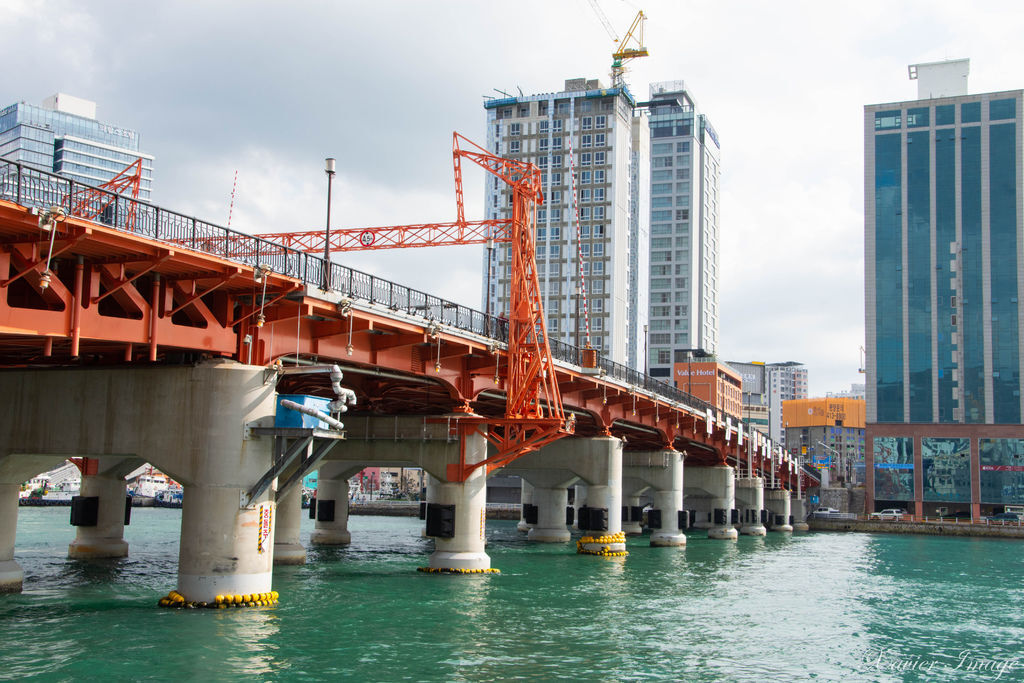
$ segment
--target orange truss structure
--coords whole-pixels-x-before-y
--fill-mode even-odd
[[[492,243],[509,243],[511,247],[511,273],[505,418],[501,419],[468,417],[461,420],[465,425],[486,422],[489,426],[486,436],[496,451],[481,463],[450,466],[449,479],[461,481],[478,467],[497,468],[550,442],[574,432],[574,416],[566,414],[563,408],[548,340],[536,264],[535,243],[537,205],[543,202],[540,170],[535,165],[494,155],[456,132],[453,136],[453,158],[455,179],[457,218],[455,222],[331,230],[331,252]],[[506,183],[512,190],[512,214],[510,219],[466,221],[461,173],[463,160],[474,163]],[[300,232],[263,234],[259,236],[308,253],[324,252],[325,230]]]
[[[142,159],[138,158],[135,162],[131,163],[112,178],[94,188],[89,187],[79,190],[69,197],[71,203],[69,214],[91,220],[95,220],[103,214],[111,204],[115,204],[119,195],[130,194],[131,198],[137,200],[140,190],[142,171]],[[127,202],[123,228],[134,232],[136,221],[136,202]]]

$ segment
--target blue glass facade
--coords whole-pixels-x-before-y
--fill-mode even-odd
[[[877,437],[873,439],[874,500],[899,501],[914,501],[914,439],[907,437]]]
[[[994,423],[1020,423],[1020,388],[1017,277],[1018,223],[1017,211],[1018,163],[1016,152],[1016,123],[991,124],[989,128],[989,176],[990,250],[992,255],[990,269],[991,286],[992,364],[992,379],[994,399]]]
[[[153,173],[153,158],[139,150],[139,136],[136,131],[106,124],[88,117],[18,102],[0,111],[0,158],[27,164],[43,170],[55,172],[85,184],[98,185],[110,179],[120,171],[141,157],[143,161],[143,171],[140,192],[140,199],[150,199]]]
[[[903,314],[902,231],[901,199],[902,182],[901,134],[878,134],[875,139],[875,210],[876,338],[876,375],[878,422],[902,422],[903,408],[903,344],[902,321]],[[880,119],[876,114],[876,129]]]
[[[982,503],[1007,504],[1024,504],[1024,439],[1014,439],[981,439],[979,444],[980,466],[980,493]]]
[[[921,442],[923,479],[923,500],[929,502],[971,502],[970,452],[970,440],[966,438],[922,438]]]
[[[868,394],[866,435],[871,511],[913,501],[912,513],[923,516],[968,511],[974,519],[1002,511],[1002,505],[1024,503],[1024,413],[1022,409],[1021,264],[1024,185],[1021,151],[1024,90],[975,95],[962,95],[868,106],[864,117],[866,190],[865,218],[868,362]]]
[[[1021,161],[1019,157],[1021,98],[1020,92],[911,102],[868,108],[865,120],[873,207],[867,225],[873,244],[869,291],[873,291],[873,313],[868,320],[874,362],[869,423],[914,423],[1017,424],[1021,422],[1021,349],[1018,279],[1021,232]]]
[[[962,245],[960,259],[962,319],[959,326],[962,338],[963,354],[962,391],[963,395],[964,422],[985,423],[984,370],[983,265],[981,195],[981,138],[979,125],[961,129],[961,221]]]
[[[930,422],[932,417],[932,324],[931,283],[932,269],[930,189],[929,175],[930,161],[930,135],[927,130],[907,133],[907,255],[908,325],[910,422]],[[913,116],[927,124],[928,116],[926,107],[924,113],[912,114],[919,110],[911,109],[907,121]]]
[[[957,275],[957,268],[950,266],[955,255],[956,233],[956,161],[957,135],[954,127],[936,129],[935,138],[935,233],[936,311],[938,413],[937,422],[953,422],[956,406],[954,377],[956,368],[954,336],[957,311],[954,279]],[[955,107],[948,105],[936,107],[936,122],[945,121],[952,123]],[[939,110],[946,110],[946,114],[940,117]]]

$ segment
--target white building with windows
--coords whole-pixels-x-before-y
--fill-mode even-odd
[[[485,102],[488,149],[502,156],[530,161],[541,169],[545,200],[537,215],[537,262],[549,336],[580,347],[586,346],[586,324],[577,291],[585,284],[591,346],[613,361],[642,369],[643,336],[647,312],[643,297],[647,282],[646,259],[638,249],[646,249],[646,125],[634,122],[634,99],[626,88],[604,89],[597,80],[570,79],[561,92],[497,99]],[[508,245],[498,245],[492,250],[485,250],[484,307],[495,315],[507,314],[511,265]],[[485,192],[486,218],[508,217],[512,194],[503,182],[489,178]],[[578,198],[578,221],[573,201],[574,189]]]
[[[719,202],[720,153],[718,137],[708,118],[699,112],[695,100],[681,80],[651,84],[650,101],[642,104],[649,112],[650,142],[650,286],[648,356],[649,375],[670,379],[674,363],[683,362],[697,349],[713,357],[718,348]]]

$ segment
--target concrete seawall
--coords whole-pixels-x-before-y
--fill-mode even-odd
[[[349,504],[349,515],[397,516],[414,517],[419,515],[420,503],[415,501],[407,502],[362,502]],[[497,508],[488,506],[486,510],[488,519],[495,519],[518,520],[521,514],[518,505],[514,508],[506,507]]]
[[[1024,538],[1024,526],[988,526],[981,524],[961,524],[942,522],[882,521],[874,520],[828,520],[810,518],[808,522],[811,531],[846,531],[857,532],[937,535],[1015,538]]]

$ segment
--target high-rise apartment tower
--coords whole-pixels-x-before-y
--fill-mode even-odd
[[[650,375],[669,378],[675,363],[685,362],[698,349],[708,355],[715,355],[718,345],[719,203],[719,143],[717,135],[708,118],[699,111],[693,96],[682,81],[651,84],[650,101],[644,104],[649,114],[651,167],[649,335],[648,364]]]
[[[603,88],[597,80],[571,79],[561,92],[496,99],[485,102],[488,150],[506,157],[530,161],[540,167],[545,198],[537,214],[537,262],[549,336],[580,347],[587,343],[579,274],[581,263],[592,346],[615,362],[641,368],[642,337],[647,311],[640,306],[647,280],[646,259],[637,257],[636,248],[645,248],[640,236],[646,233],[646,213],[631,208],[643,206],[646,190],[632,184],[646,181],[646,126],[634,123],[634,99],[626,88]],[[484,250],[484,306],[497,316],[507,311],[511,265],[507,244]],[[512,193],[498,178],[488,179],[485,192],[486,218],[508,217]],[[577,222],[572,195],[575,186],[580,217]]]

